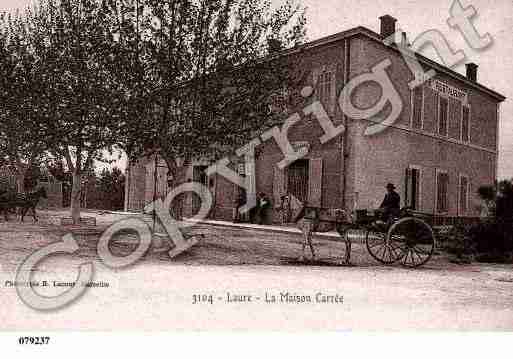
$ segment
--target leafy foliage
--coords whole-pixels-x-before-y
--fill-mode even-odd
[[[467,235],[474,248],[475,252],[479,254],[479,258],[485,261],[504,262],[509,258],[508,253],[513,253],[513,183],[509,180],[498,182],[493,186],[487,186],[479,188],[478,193],[483,200],[489,202],[493,203],[494,212],[494,217],[490,220],[474,226],[468,230]]]
[[[284,90],[297,80],[292,72],[292,57],[276,53],[280,49],[296,46],[304,40],[305,12],[292,0],[287,0],[275,9],[268,0],[40,0],[22,15],[0,15],[0,148],[4,161],[30,162],[47,155],[59,160],[63,158],[73,177],[71,207],[74,220],[79,218],[82,179],[96,160],[103,160],[105,152],[120,146],[131,160],[157,150],[165,159],[171,171],[176,169],[176,159],[211,158],[219,157],[246,143],[255,133],[280,121],[276,107],[284,108],[288,100]]]
[[[299,45],[304,37],[304,12],[290,0],[273,12],[269,1],[236,0],[180,1],[135,1],[125,1],[117,14],[117,27],[112,31],[120,40],[123,50],[117,64],[120,85],[127,95],[127,112],[123,114],[128,124],[122,145],[132,160],[150,151],[158,151],[166,160],[171,171],[175,168],[174,159],[215,158],[223,155],[246,143],[257,131],[278,123],[278,111],[272,111],[273,106],[282,106],[286,100],[282,90],[295,81],[291,57],[274,55],[278,43],[281,48]],[[126,76],[126,66],[136,70]]]

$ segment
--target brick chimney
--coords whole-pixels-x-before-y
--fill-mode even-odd
[[[477,73],[478,65],[474,63],[470,63],[466,64],[466,76],[470,81],[477,82]]]
[[[408,40],[407,34],[406,32],[402,32],[401,41],[402,48],[403,47],[410,47],[411,45]]]
[[[379,18],[381,22],[381,29],[380,34],[385,38],[386,38],[394,34],[396,29],[395,28],[395,24],[397,20],[393,17],[387,14],[380,17]]]

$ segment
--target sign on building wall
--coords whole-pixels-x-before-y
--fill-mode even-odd
[[[245,163],[239,163],[237,166],[237,173],[242,176],[244,176],[246,171],[245,170]]]
[[[455,99],[462,102],[464,104],[468,104],[468,92],[462,90],[456,87],[439,80],[427,78],[424,73],[416,73],[416,79],[420,79],[421,83],[426,83],[429,88],[441,95]]]
[[[462,102],[464,104],[468,104],[468,93],[459,89],[455,87],[438,80],[430,80],[429,87],[439,94],[455,99]]]

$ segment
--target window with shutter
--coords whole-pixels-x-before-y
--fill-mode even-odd
[[[448,212],[448,195],[449,177],[446,172],[437,172],[437,213],[444,213]]]
[[[199,166],[193,166],[193,182],[202,184],[203,185],[202,189],[208,189],[208,177],[206,173],[208,166],[203,166],[197,165]],[[197,214],[201,207],[201,198],[195,193],[190,193],[192,200],[192,211],[193,215]]]
[[[438,119],[438,131],[439,135],[443,136],[447,136],[448,134],[448,102],[447,98],[441,97],[439,97]]]
[[[423,116],[424,95],[424,91],[422,86],[416,86],[412,91],[412,119],[411,124],[412,128],[417,129],[422,129],[423,125],[423,120],[422,116]]]
[[[309,160],[298,160],[289,166],[287,170],[287,186],[288,192],[294,196],[299,200],[304,203],[306,203],[308,199],[309,167]]]
[[[415,210],[420,210],[420,178],[421,174],[419,168],[408,168],[406,171],[406,187],[405,202],[406,206],[411,208]]]
[[[317,84],[318,98],[320,102],[324,105],[326,109],[331,109],[333,95],[332,91],[334,78],[332,71],[324,71],[319,74]]]
[[[464,176],[460,176],[459,191],[459,213],[460,215],[464,215],[468,210],[468,204],[469,186],[469,182],[468,177]]]
[[[465,142],[469,142],[470,140],[470,109],[468,106],[464,106],[462,112],[461,136],[461,141]]]

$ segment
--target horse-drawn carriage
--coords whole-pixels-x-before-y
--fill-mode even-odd
[[[426,215],[406,208],[402,209],[398,217],[385,221],[381,210],[357,210],[352,213],[339,209],[329,209],[306,206],[296,200],[296,209],[292,221],[298,224],[304,235],[303,252],[308,244],[315,259],[315,253],[312,242],[312,232],[324,232],[335,230],[340,234],[346,244],[346,253],[345,262],[349,265],[351,248],[351,242],[348,232],[356,230],[365,232],[365,245],[370,255],[379,262],[388,265],[399,262],[406,267],[417,268],[427,263],[433,254],[435,247],[435,237],[431,227],[426,220]],[[289,197],[289,203],[293,202],[295,197]]]
[[[347,236],[349,230],[363,230],[365,233],[365,244],[368,251],[371,256],[380,263],[389,265],[398,262],[407,267],[418,267],[423,265],[429,261],[435,249],[435,241],[432,228],[419,216],[423,216],[406,208],[402,209],[399,216],[389,221],[382,220],[382,213],[378,210],[356,210],[350,222],[345,219],[341,221],[335,216],[335,222],[336,230],[343,236]],[[307,212],[311,212],[315,218],[315,213],[322,213],[322,210],[307,208]]]

